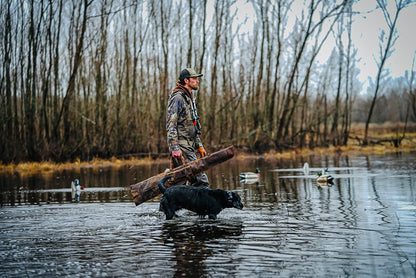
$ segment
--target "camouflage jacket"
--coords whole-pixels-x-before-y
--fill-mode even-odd
[[[195,127],[192,115],[192,92],[190,92],[184,87],[178,84],[179,86],[174,89],[169,98],[167,109],[166,125],[167,133],[167,140],[170,151],[179,149],[179,144],[182,149],[184,148],[190,151],[194,151],[198,146],[202,146],[202,143]]]

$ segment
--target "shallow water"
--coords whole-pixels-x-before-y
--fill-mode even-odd
[[[167,221],[158,209],[158,198],[135,207],[126,187],[162,171],[169,165],[164,163],[142,166],[65,171],[47,176],[1,176],[0,241],[0,277],[54,277],[59,276],[90,277],[141,277],[171,277],[182,276],[205,277],[277,277],[415,277],[416,251],[416,153],[377,156],[335,157],[327,158],[311,157],[294,160],[235,159],[215,167],[207,172],[213,187],[238,192],[245,206],[243,210],[227,209],[220,213],[217,220],[199,219],[192,213],[181,210],[179,219]],[[86,188],[79,203],[73,201],[68,185],[77,177]],[[334,185],[318,184],[314,176],[317,170],[327,167],[335,178]],[[251,171],[258,167],[262,177],[257,181],[239,182],[238,173],[245,171]],[[310,172],[305,174],[302,168],[305,162],[309,162]]]

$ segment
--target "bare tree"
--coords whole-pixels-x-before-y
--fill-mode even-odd
[[[348,17],[346,25],[347,32],[348,38],[346,59],[345,63],[346,65],[346,75],[344,84],[345,88],[344,114],[342,124],[342,129],[343,133],[342,134],[343,138],[342,143],[343,145],[347,145],[348,140],[351,121],[351,115],[352,99],[351,95],[353,78],[352,76],[353,72],[353,69],[351,69],[352,53],[351,54],[352,42],[351,34],[352,16],[352,3],[346,6]]]
[[[202,0],[203,2],[203,7],[202,26],[202,47],[201,45],[202,51],[200,58],[199,66],[197,69],[198,72],[202,72],[203,66],[204,66],[204,62],[206,43],[206,25],[207,7],[207,0]]]
[[[414,69],[415,64],[416,52],[415,52],[413,57],[412,66],[410,70],[410,75],[408,71],[405,72],[405,77],[407,82],[408,88],[408,100],[405,119],[405,124],[402,137],[404,138],[405,136],[407,126],[410,114],[410,108],[412,107],[415,118],[416,120],[416,93],[414,89],[413,83],[415,82],[415,75],[416,73]]]
[[[293,55],[293,63],[289,72],[289,78],[287,82],[282,110],[280,117],[276,135],[277,145],[281,145],[287,135],[287,131],[291,120],[290,115],[293,107],[296,103],[292,102],[297,98],[293,98],[294,90],[296,83],[296,79],[299,72],[299,67],[306,51],[309,39],[316,30],[329,18],[341,12],[347,1],[327,7],[326,7],[324,2],[320,1],[314,1],[312,0],[308,8],[308,13],[307,17],[297,21],[296,26],[300,26],[298,30],[299,34],[295,35],[295,44],[293,47],[294,52]],[[320,4],[324,5],[323,6],[318,22],[314,22],[314,18]],[[306,22],[302,22],[303,19]]]
[[[54,125],[54,130],[55,138],[60,138],[58,129],[62,118],[64,123],[63,136],[63,144],[69,140],[71,132],[71,119],[69,109],[73,96],[75,92],[75,79],[77,75],[79,67],[82,61],[83,50],[85,34],[87,26],[88,16],[88,7],[92,4],[88,0],[84,0],[81,4],[80,2],[78,18],[81,20],[79,27],[80,31],[77,38],[76,44],[76,48],[73,59],[73,63],[67,87],[65,96],[62,103],[62,106],[57,119]],[[82,17],[80,16],[82,11]],[[83,7],[83,9],[80,8]]]
[[[192,0],[188,0],[189,4],[189,23],[188,40],[189,44],[187,58],[187,64],[190,68],[192,65],[192,61],[193,43],[192,45],[193,37],[192,39],[193,33],[193,10]]]
[[[275,120],[277,112],[276,106],[279,106],[279,103],[277,99],[278,91],[281,78],[280,78],[279,74],[281,70],[281,56],[283,52],[283,41],[285,29],[284,26],[287,19],[287,14],[293,1],[287,1],[279,0],[274,8],[273,16],[277,19],[273,20],[276,25],[274,26],[277,47],[275,57],[274,73],[273,84],[269,101],[270,107],[268,117],[268,121],[271,126],[271,130],[275,130]]]
[[[165,118],[167,97],[181,68],[189,66],[204,73],[197,99],[203,130],[202,139],[211,150],[234,144],[247,150],[263,151],[276,145],[278,149],[347,143],[353,112],[365,115],[370,110],[371,99],[366,100],[365,111],[352,110],[352,105],[356,96],[356,57],[351,38],[352,8],[354,1],[348,0],[327,1],[321,0],[306,0],[303,9],[293,9],[293,1],[275,0],[253,0],[245,2],[254,10],[253,18],[237,20],[238,2],[197,0],[172,1],[118,0],[41,0],[24,2],[5,0],[0,3],[0,152],[4,161],[52,159],[59,160],[87,159],[129,154],[167,153]],[[383,97],[387,112],[406,122],[416,120],[416,106],[414,85],[405,90],[403,84],[380,76],[379,81],[385,81],[392,93]],[[316,58],[332,33],[339,43],[328,61],[321,65]],[[395,35],[390,42],[390,52],[384,52],[387,39],[379,43],[383,47],[380,56],[391,53]],[[253,22],[252,30],[241,32],[249,19]],[[396,4],[407,5],[411,1],[397,0]],[[386,11],[386,19],[393,27],[396,19],[390,20]],[[208,18],[209,10],[214,10],[212,18]],[[414,79],[412,70],[407,82]],[[410,103],[403,103],[407,96]],[[382,116],[372,120],[384,120]]]
[[[226,3],[219,1],[215,1],[214,10],[215,8],[214,19],[214,24],[215,31],[214,35],[212,59],[213,59],[213,64],[211,72],[211,83],[210,85],[211,89],[211,93],[209,103],[210,110],[208,116],[208,138],[210,144],[213,145],[216,132],[217,124],[217,117],[216,113],[218,101],[217,97],[218,95],[218,62],[219,54],[221,43],[221,38],[223,34],[223,24],[224,16],[226,12]]]
[[[11,147],[11,143],[15,140],[13,125],[12,93],[11,60],[11,55],[13,50],[12,37],[12,17],[10,8],[11,4],[11,1],[5,1],[0,3],[1,10],[0,14],[3,19],[5,24],[0,32],[2,39],[3,37],[2,46],[2,67],[0,79],[0,91],[5,92],[5,99],[1,93],[0,103],[0,107],[2,107],[0,114],[0,121],[2,124],[1,128],[0,141],[6,144],[0,144],[0,153],[7,153],[4,151]]]
[[[382,79],[383,72],[385,63],[388,58],[391,54],[393,46],[398,37],[396,29],[396,24],[399,17],[400,12],[409,5],[411,1],[405,0],[395,0],[395,4],[396,10],[392,15],[387,7],[388,5],[388,0],[377,0],[378,6],[382,11],[387,24],[387,39],[386,36],[386,32],[383,30],[379,36],[380,42],[379,46],[380,54],[378,65],[378,69],[376,78],[375,83],[375,89],[374,93],[367,118],[365,126],[365,130],[363,142],[363,145],[368,145],[368,133],[369,125],[380,88],[380,83]]]
[[[408,83],[409,105],[412,110],[412,114],[414,119],[416,119],[416,92],[415,88],[413,84],[416,80],[416,73],[414,69],[415,64],[416,52],[414,54],[412,65],[412,67],[409,74],[409,72],[404,73]]]

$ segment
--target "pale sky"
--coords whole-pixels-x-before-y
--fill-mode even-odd
[[[375,0],[367,1],[362,0],[357,4],[356,9],[361,12],[372,11],[374,12],[356,16],[353,28],[353,41],[358,51],[358,55],[361,60],[358,65],[361,70],[360,77],[360,81],[364,82],[364,88],[368,85],[370,77],[373,81],[377,73],[377,64],[375,59],[379,60],[379,36],[382,29],[387,30],[387,25],[381,10],[373,10],[376,7]],[[404,75],[405,71],[411,69],[413,59],[416,49],[416,38],[415,34],[416,22],[416,4],[406,8],[401,11],[396,25],[399,36],[393,47],[394,51],[386,62],[385,69],[390,71],[390,76],[396,78]],[[392,17],[394,16],[393,12],[395,12],[394,1],[389,0],[389,5],[393,8]]]
[[[359,79],[362,82],[364,93],[369,84],[370,79],[374,80],[377,73],[377,61],[379,61],[379,36],[382,29],[388,30],[382,11],[376,8],[376,0],[362,0],[354,5],[354,11],[360,11],[361,15],[355,15],[352,32],[352,38],[354,46],[357,50],[357,66],[360,70]],[[416,12],[416,3],[400,11],[401,12],[396,26],[399,36],[393,48],[394,51],[387,61],[384,69],[390,71],[390,76],[396,78],[404,75],[405,71],[411,69],[413,59],[416,49]],[[237,20],[242,20],[248,16],[247,25],[241,30],[244,32],[252,32],[252,24],[255,12],[251,4],[244,0],[237,0],[235,7],[238,7]],[[301,8],[304,4],[304,0],[296,0],[292,6],[293,13],[296,13],[296,7]],[[322,49],[321,51],[325,56],[325,53],[330,54],[334,46],[330,41],[326,45],[327,49]],[[395,4],[394,0],[388,0],[389,5],[393,18],[395,10]],[[208,17],[212,16],[213,1],[209,0],[208,5],[211,9],[208,8]],[[322,62],[324,62],[325,57],[317,58]]]

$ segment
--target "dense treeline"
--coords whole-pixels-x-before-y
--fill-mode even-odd
[[[0,128],[0,145],[1,161],[90,159],[95,156],[108,157],[131,153],[167,153],[165,122],[165,113],[168,96],[182,67],[191,67],[204,74],[197,97],[203,131],[202,138],[208,150],[231,144],[259,151],[271,148],[311,147],[331,144],[340,145],[347,143],[354,112],[353,105],[361,89],[357,76],[355,50],[351,37],[354,1],[305,1],[301,9],[292,7],[294,1],[278,0],[258,0],[249,2],[255,12],[252,30],[243,31],[245,20],[237,17],[235,1],[188,0],[184,1],[106,0],[38,0],[24,1],[2,0],[0,10],[1,69]],[[397,109],[405,109],[400,120],[416,120],[415,92],[412,87],[413,79],[412,75],[405,79],[410,86],[397,85]],[[336,45],[325,64],[318,64],[317,57],[330,39]],[[374,109],[369,104],[365,111]]]

